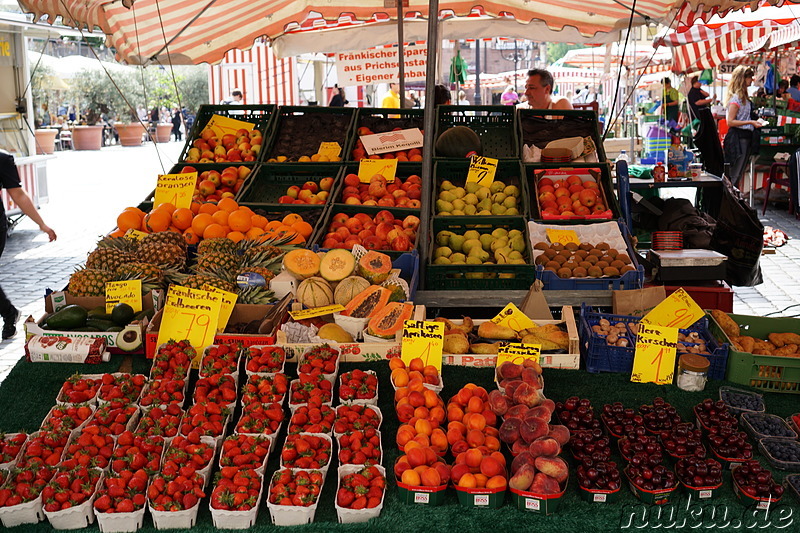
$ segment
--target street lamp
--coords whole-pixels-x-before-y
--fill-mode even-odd
[[[514,76],[513,82],[515,93],[517,90],[517,72],[519,61],[529,61],[531,56],[531,50],[530,41],[524,39],[521,47],[517,39],[514,39],[514,48],[505,48],[501,49],[501,55],[503,59],[514,63]]]

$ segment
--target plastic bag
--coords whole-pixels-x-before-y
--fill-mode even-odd
[[[711,239],[710,248],[727,256],[725,280],[730,284],[736,286],[754,286],[763,282],[759,261],[762,252],[764,228],[755,211],[743,199],[740,192],[733,187],[728,180],[724,178],[722,188],[722,197],[716,226]]]

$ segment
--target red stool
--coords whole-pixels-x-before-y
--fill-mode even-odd
[[[790,180],[788,176],[788,162],[775,162],[771,165],[766,186],[764,202],[762,211],[762,215],[765,214],[772,184],[775,184],[781,186],[790,187]],[[789,213],[792,214],[795,212],[790,193]],[[781,178],[778,176],[782,173],[785,177]]]

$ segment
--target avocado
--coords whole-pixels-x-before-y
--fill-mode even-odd
[[[112,320],[111,315],[106,313],[104,304],[103,306],[99,306],[92,309],[88,311],[88,318],[93,319],[108,320]]]
[[[122,332],[119,332],[116,338],[116,346],[122,350],[128,352],[134,351],[135,350],[142,346],[143,340],[141,326],[130,324],[123,328]]]
[[[82,327],[73,328],[69,331],[80,332],[92,332],[96,333],[98,331],[97,328],[92,327],[88,326],[80,326]]]
[[[88,313],[86,309],[78,305],[73,304],[67,306],[52,314],[45,320],[48,327],[54,330],[67,330],[85,326],[87,321]]]
[[[108,329],[116,326],[115,322],[105,320],[95,319],[88,319],[85,325],[88,327],[92,327],[96,331],[107,331]]]
[[[135,317],[135,313],[132,307],[126,303],[119,303],[114,306],[111,315],[111,319],[117,326],[125,326]]]
[[[154,308],[150,308],[141,311],[134,316],[133,321],[139,321],[144,319],[145,318],[151,319],[153,318],[155,309]]]
[[[109,332],[121,332],[124,328],[121,326],[113,326],[108,328],[104,331]]]

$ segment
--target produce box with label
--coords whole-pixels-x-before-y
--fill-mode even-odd
[[[584,165],[565,168],[550,167],[544,168],[525,165],[527,188],[530,193],[531,218],[538,221],[556,221],[568,223],[583,222],[594,222],[619,218],[619,206],[613,191],[610,175],[610,170],[607,164],[594,166]]]
[[[355,112],[354,108],[334,107],[281,106],[278,111],[273,134],[268,152],[264,159],[265,163],[284,163],[342,161],[344,154],[332,157],[318,154],[322,143],[336,143],[344,150],[351,136]]]

